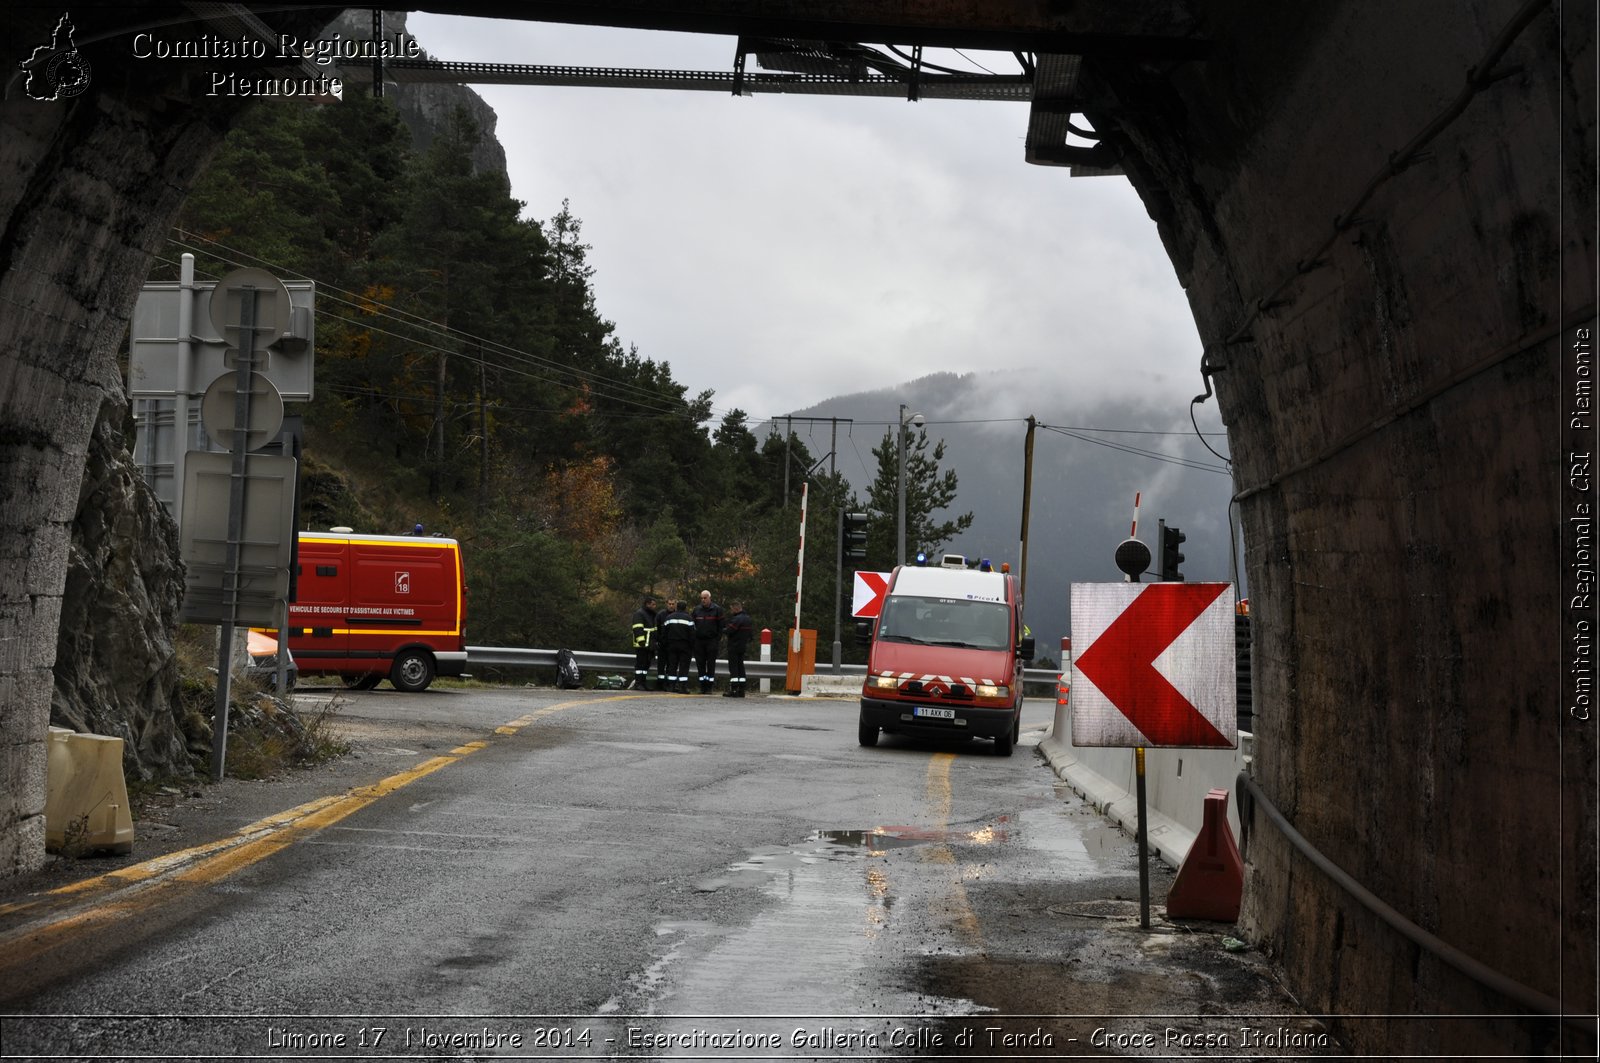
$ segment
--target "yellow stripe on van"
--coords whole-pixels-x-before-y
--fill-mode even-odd
[[[427,548],[445,550],[452,549],[457,545],[453,542],[443,541],[432,541],[425,539],[418,539],[414,541],[397,541],[393,539],[376,539],[351,538],[347,539],[333,540],[322,539],[313,541],[330,542],[340,542],[352,545],[365,545],[381,547],[399,547],[404,549]]]
[[[459,635],[459,630],[431,631],[421,631],[409,628],[393,630],[385,629],[359,628],[357,629],[330,629],[331,635],[400,635],[423,636],[455,636]]]

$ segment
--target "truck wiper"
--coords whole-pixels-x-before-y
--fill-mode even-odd
[[[977,648],[966,642],[961,640],[931,640],[926,644],[935,645],[968,648]]]
[[[929,644],[926,640],[907,635],[897,634],[879,635],[880,640],[909,642],[919,644]]]

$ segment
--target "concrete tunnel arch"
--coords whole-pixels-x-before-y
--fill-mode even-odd
[[[662,16],[638,0],[526,4],[438,0],[429,10],[729,32],[781,24],[852,39],[890,31],[937,40],[1033,40],[1038,51],[1084,46],[1083,100],[1157,224],[1206,346],[1205,378],[1228,428],[1256,629],[1256,779],[1264,795],[1329,858],[1406,916],[1492,969],[1580,1014],[1595,1012],[1596,744],[1593,700],[1593,492],[1576,459],[1592,452],[1596,271],[1595,13],[1592,6],[1506,0],[1433,0],[1403,7],[1342,2],[1312,11],[1254,0],[1056,8],[1027,2],[918,6],[892,1],[700,0]],[[237,111],[237,100],[196,103],[159,68],[95,51],[91,92],[53,104],[7,95],[0,149],[0,551],[0,639],[0,874],[26,869],[42,858],[43,754],[66,560],[87,444],[103,405],[122,403],[116,350],[138,286],[190,183]],[[1522,1009],[1397,936],[1314,869],[1260,816],[1251,816],[1244,929],[1264,946],[1309,1009],[1336,1014],[1458,1014],[1477,1018],[1334,1024],[1361,1051],[1549,1051],[1593,1036],[1519,1016]],[[1173,37],[1206,41],[1205,56],[1093,53],[1092,44]],[[13,7],[0,16],[7,41],[47,40],[58,10]],[[261,14],[284,32],[315,33],[325,13]],[[146,2],[136,12],[155,20],[187,9]]]

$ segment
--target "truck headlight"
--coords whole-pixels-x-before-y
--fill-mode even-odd
[[[977,684],[974,690],[975,696],[983,698],[1005,698],[1009,696],[1009,687],[1004,685],[984,684]]]
[[[871,677],[871,685],[876,688],[885,689],[897,689],[899,684],[895,676],[888,674],[879,674]]]

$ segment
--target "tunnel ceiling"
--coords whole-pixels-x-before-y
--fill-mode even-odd
[[[1182,4],[1171,2],[1129,4],[1115,0],[1067,4],[1006,0],[930,3],[907,0],[858,0],[851,2],[705,0],[665,4],[650,0],[599,0],[582,3],[534,0],[429,0],[413,10],[447,14],[718,34],[808,38],[835,41],[886,42],[1008,51],[1016,50],[1158,59],[1196,58],[1205,53],[1205,43],[1195,32],[1194,19]]]

